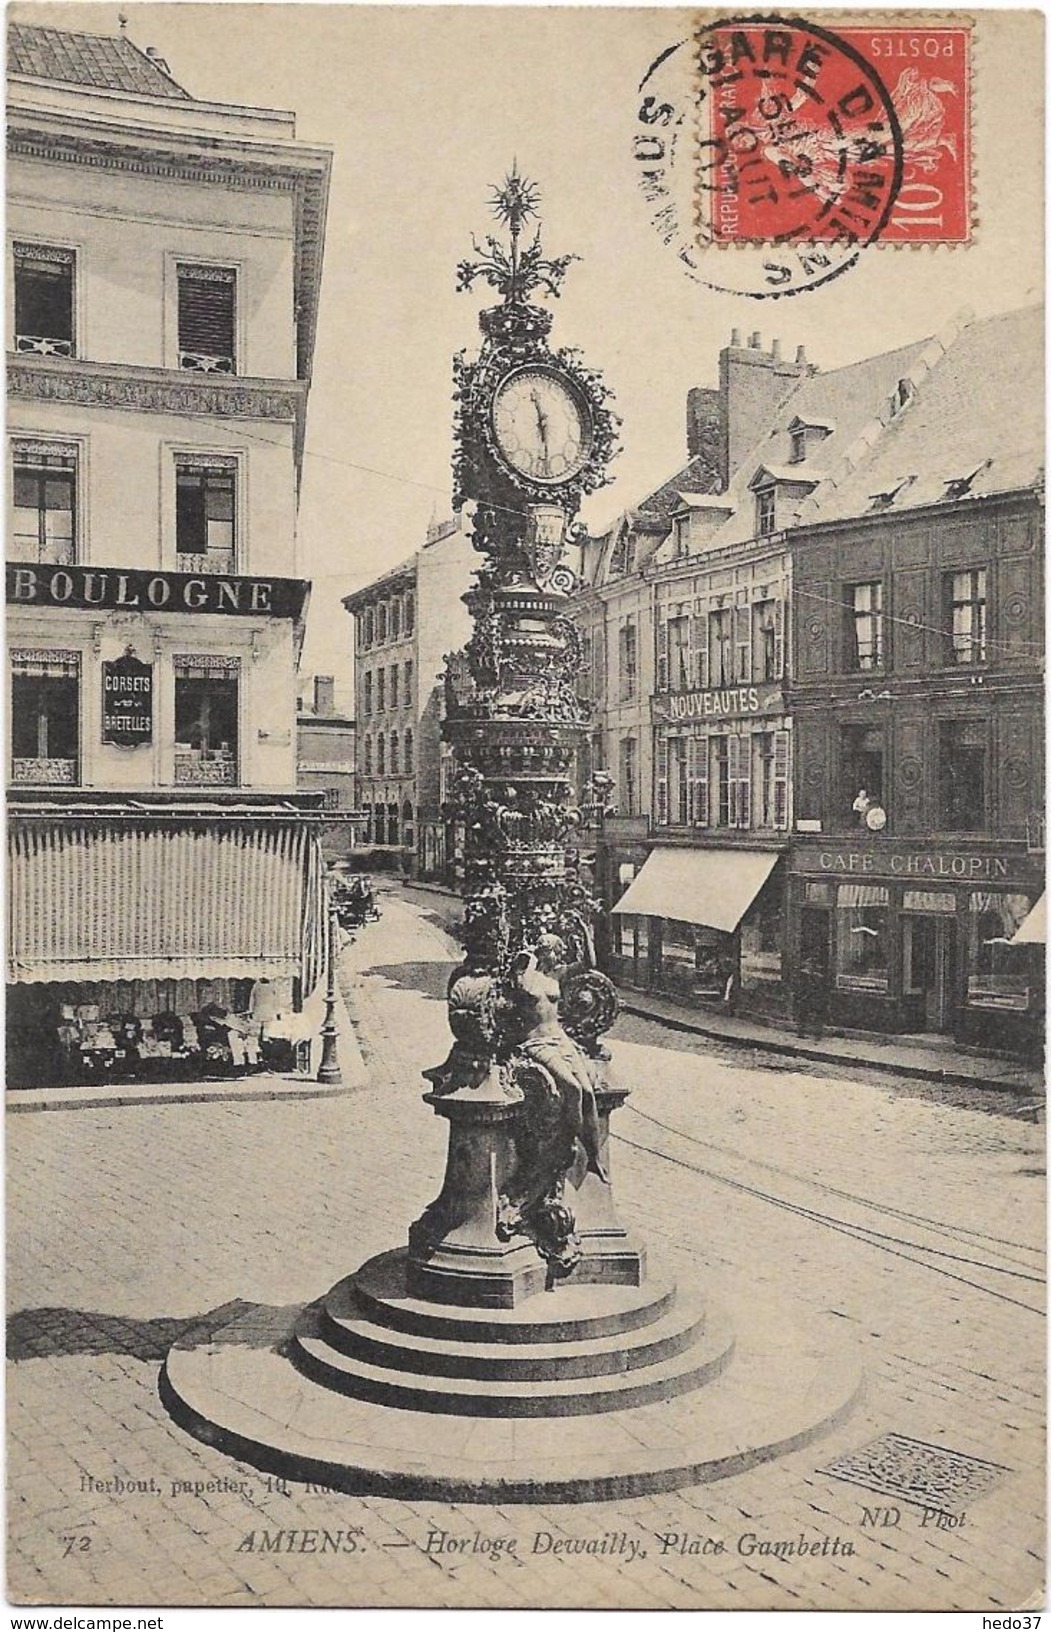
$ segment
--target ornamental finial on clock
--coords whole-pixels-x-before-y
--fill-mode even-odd
[[[532,242],[523,251],[519,242],[527,220],[538,217],[540,193],[536,184],[518,173],[516,160],[500,186],[493,186],[490,203],[494,215],[510,232],[510,248],[488,233],[481,245],[471,236],[476,259],[462,261],[457,267],[457,290],[469,290],[477,278],[481,278],[502,295],[506,304],[516,306],[525,304],[534,292],[541,291],[557,297],[568,266],[577,256],[570,254],[552,259],[543,258],[539,223]]]

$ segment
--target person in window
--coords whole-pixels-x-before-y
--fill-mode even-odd
[[[853,802],[852,809],[857,817],[860,826],[865,826],[867,814],[872,806],[872,801],[866,789],[862,786]]]

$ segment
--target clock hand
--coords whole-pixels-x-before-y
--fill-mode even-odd
[[[548,453],[548,442],[547,437],[548,419],[545,413],[537,391],[533,390],[530,395],[536,413],[538,432],[541,441],[544,457],[546,464]]]

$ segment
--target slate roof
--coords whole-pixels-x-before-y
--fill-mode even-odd
[[[189,94],[155,61],[125,36],[95,35],[11,22],[7,27],[8,72],[32,78],[100,89],[129,92],[142,96],[189,100]]]
[[[945,500],[948,482],[976,473],[967,491],[974,498],[1033,486],[1041,481],[1044,461],[1044,315],[1042,306],[1031,306],[967,324],[937,361],[917,380],[912,400],[883,430],[853,468],[838,472],[823,458],[833,480],[819,488],[799,511],[802,522],[841,519],[871,512],[873,496],[899,490],[884,513],[888,515]]]
[[[711,493],[719,491],[720,482],[718,469],[705,454],[697,454],[678,472],[641,502],[635,509],[644,518],[665,517],[669,519],[681,506],[681,495],[688,493]]]

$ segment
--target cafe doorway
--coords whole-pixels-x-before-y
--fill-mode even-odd
[[[909,1022],[914,1029],[939,1034],[952,1031],[956,972],[956,925],[954,896],[946,893],[943,904],[936,906],[934,911],[904,911],[902,917],[902,963],[903,991],[909,1011]]]

